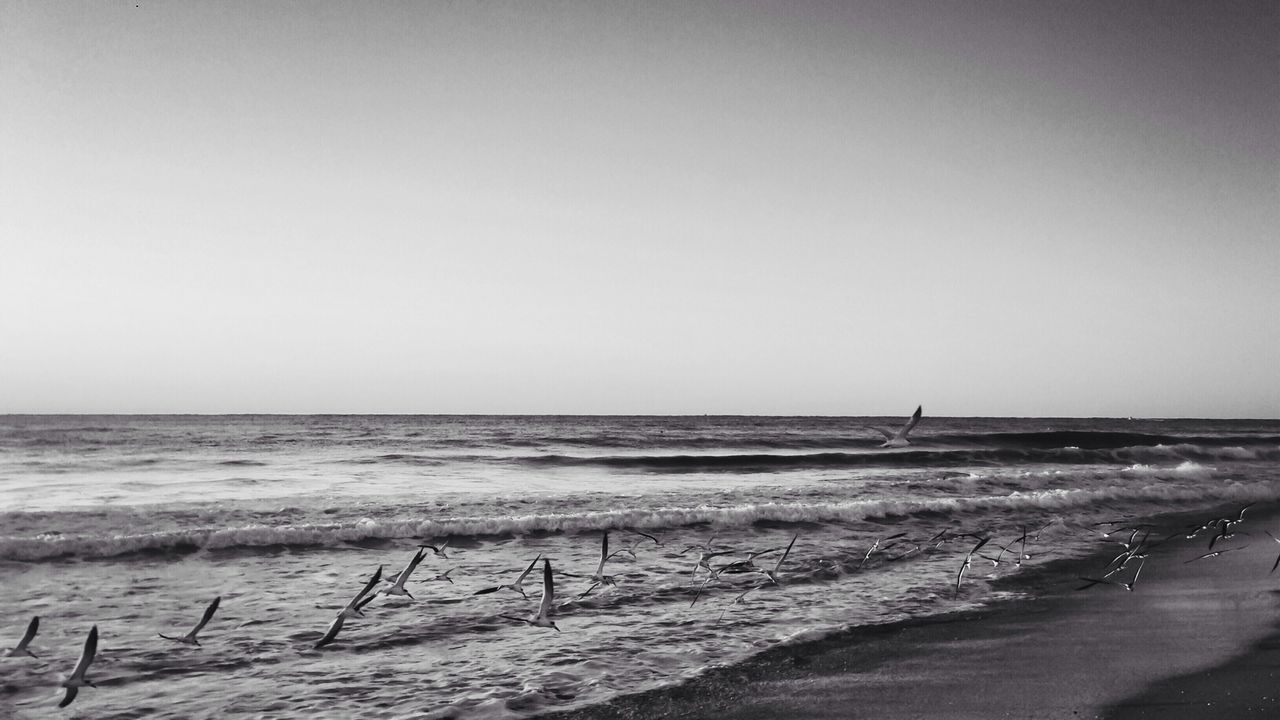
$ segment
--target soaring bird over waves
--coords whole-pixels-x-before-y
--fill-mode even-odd
[[[160,637],[172,641],[200,646],[197,636],[213,616],[219,607],[221,598],[218,595],[207,607],[200,621],[190,632],[183,636],[179,637],[175,637],[159,634]]]
[[[883,434],[886,440],[880,447],[885,448],[891,448],[904,447],[910,444],[906,437],[919,422],[922,416],[922,406],[918,406],[916,410],[904,426],[895,433],[889,430],[880,427],[868,426],[869,428]]]
[[[24,655],[35,658],[38,657],[28,649],[28,646],[37,633],[39,625],[39,617],[36,616],[31,619],[23,636],[15,647],[9,650],[5,654],[6,657],[15,657],[20,655]]]
[[[65,696],[58,706],[66,707],[74,700],[80,687],[87,686],[96,688],[95,684],[88,680],[85,675],[96,654],[98,639],[98,631],[95,624],[91,629],[83,647],[82,652],[72,673],[61,685],[66,691]]]
[[[404,587],[409,577],[413,572],[425,556],[425,548],[420,547],[408,564],[402,569],[398,575],[391,579],[391,587],[381,589],[377,592],[388,595],[401,595],[409,597],[411,599],[415,599]]]
[[[540,552],[524,570],[513,583],[507,584],[503,584],[479,590],[473,593],[473,595],[480,595],[493,593],[504,589],[508,589],[518,593],[523,597],[527,599],[527,595],[522,586],[522,583],[534,568],[541,557]]]
[[[552,569],[548,559],[543,559],[543,590],[540,605],[537,614],[528,619],[505,615],[499,615],[501,617],[526,623],[532,626],[554,628],[557,632],[561,631],[549,617],[553,610],[554,596],[554,587]]]
[[[376,572],[372,575],[364,587],[336,616],[327,629],[325,634],[316,644],[313,648],[318,649],[334,641],[341,630],[347,617],[352,617],[356,615],[363,615],[362,608],[374,597],[369,594],[381,579],[382,571],[381,564]]]

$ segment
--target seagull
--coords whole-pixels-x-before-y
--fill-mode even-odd
[[[745,597],[750,593],[765,586],[765,583],[761,582],[758,584],[746,589],[736,597],[728,604],[723,608],[721,613],[716,622],[719,624],[723,619],[728,610],[735,605],[745,603]]]
[[[71,675],[60,684],[67,691],[58,707],[66,707],[73,701],[78,693],[79,687],[86,686],[97,688],[95,684],[85,678],[86,671],[96,655],[98,639],[98,631],[95,624],[91,629],[86,640],[81,654]]]
[[[428,579],[428,581],[445,581],[453,584],[452,580],[448,575],[458,568],[451,568],[443,573],[438,574]]]
[[[1235,550],[1244,549],[1242,548],[1228,548],[1230,549],[1219,550],[1204,554],[1190,560],[1184,562],[1185,565],[1195,561],[1208,558],[1220,556],[1221,554]]]
[[[717,571],[712,568],[710,564],[710,560],[721,555],[730,554],[732,550],[711,551],[707,550],[700,551],[698,559],[691,573],[690,583],[695,579],[697,573],[700,568],[705,568],[711,576],[717,575]]]
[[[382,571],[381,565],[361,590],[336,616],[327,629],[325,635],[314,645],[314,649],[318,649],[334,641],[341,630],[346,618],[364,614],[361,609],[371,601],[373,596],[365,598],[381,579]]]
[[[1244,521],[1244,516],[1246,511],[1257,503],[1248,503],[1240,510],[1236,518],[1220,518],[1217,522],[1227,528]]]
[[[180,637],[173,637],[162,634],[158,635],[165,639],[181,643],[200,646],[197,635],[211,619],[219,607],[221,598],[218,595],[209,605],[206,609],[199,623],[188,633],[184,636]]]
[[[31,619],[23,636],[16,646],[6,652],[5,657],[15,657],[20,655],[24,655],[36,658],[38,657],[28,649],[28,645],[37,633],[39,625],[39,617],[36,616]]]
[[[435,556],[445,559],[449,559],[445,551],[449,543],[449,539],[447,537],[444,542],[438,546],[427,544],[420,544],[419,547],[432,550]]]
[[[496,592],[503,589],[509,589],[518,593],[527,599],[527,595],[523,589],[522,584],[525,579],[530,573],[536,565],[541,556],[540,552],[539,555],[530,563],[513,583],[509,584],[503,584],[477,591],[472,595],[482,595]]]
[[[532,626],[549,627],[561,632],[554,622],[549,618],[553,609],[554,597],[554,588],[552,572],[549,559],[543,559],[543,591],[538,613],[531,618],[527,619],[504,615],[499,616],[504,618],[524,622]]]
[[[598,565],[590,579],[597,584],[603,583],[610,585],[615,585],[614,577],[602,574],[605,563],[611,556],[608,551],[608,543],[609,531],[604,531],[602,538],[600,557]]]
[[[406,590],[404,586],[410,575],[426,555],[424,549],[420,547],[408,564],[402,569],[398,575],[391,579],[392,585],[390,588],[383,588],[377,592],[389,595],[402,595],[414,599],[412,595]]]
[[[717,535],[713,533],[705,543],[699,543],[688,545],[676,554],[681,555],[695,549],[708,552],[712,550],[712,546]]]
[[[868,426],[870,429],[875,430],[880,433],[886,438],[886,442],[881,445],[882,448],[893,448],[904,447],[910,444],[907,438],[908,434],[919,422],[922,416],[922,406],[918,406],[915,412],[903,427],[895,433],[889,430],[880,427]]]
[[[973,555],[979,551],[990,539],[989,536],[981,539],[967,555],[957,575],[955,591],[953,599],[958,598],[960,586],[964,573],[970,568]]]
[[[766,569],[760,570],[768,579],[773,585],[780,585],[777,576],[781,566],[787,558],[798,537],[798,532],[792,539],[786,548],[783,554],[776,563],[772,570]]]
[[[892,541],[906,536],[907,532],[903,532],[881,539],[879,538],[875,540],[860,563],[857,569],[861,570],[870,557],[876,550],[880,548],[882,541]]]
[[[1211,538],[1208,549],[1212,550],[1218,540],[1224,540],[1232,538],[1239,534],[1243,534],[1247,535],[1249,533],[1237,532],[1229,532],[1229,525],[1223,524],[1218,532]]]
[[[592,583],[590,587],[585,591],[578,595],[576,599],[581,599],[585,597],[600,585],[605,584],[616,587],[614,576],[604,575],[603,570],[606,561],[613,556],[608,552],[608,531],[604,531],[602,538],[601,550],[599,562],[596,569],[590,579]],[[577,575],[571,575],[573,577],[582,577]],[[566,572],[561,575],[570,575]]]
[[[1112,580],[1107,577],[1099,578],[1079,577],[1087,583],[1076,590],[1084,590],[1099,584],[1111,584],[1123,587],[1128,591],[1132,592],[1145,562],[1145,559],[1140,561],[1132,579],[1128,582]]]
[[[1015,565],[1020,567],[1023,560],[1031,558],[1026,553],[1027,530],[1025,524],[1021,526],[1022,533],[1020,539],[1014,542],[1020,543],[1020,551]],[[1008,546],[1001,546],[1001,551],[997,556],[997,560],[1006,552],[1013,552],[1009,549],[1015,544],[1011,542]]]
[[[620,549],[611,554],[610,557],[624,553],[630,554],[634,560],[637,558],[636,551],[639,545],[646,539],[652,540],[656,547],[664,547],[658,537],[632,529],[627,531],[638,536],[626,547]]]

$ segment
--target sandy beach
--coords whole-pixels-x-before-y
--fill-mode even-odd
[[[571,720],[619,718],[1126,718],[1276,717],[1280,712],[1280,692],[1274,683],[1280,665],[1279,576],[1268,573],[1280,549],[1263,531],[1280,523],[1277,505],[1252,507],[1238,537],[1222,541],[1213,549],[1233,548],[1219,556],[1196,559],[1208,551],[1209,532],[1189,540],[1181,535],[1153,549],[1131,593],[1118,585],[1098,585],[1082,591],[1079,576],[1095,575],[1119,546],[1100,542],[1100,553],[1087,559],[1048,561],[999,582],[1007,589],[1026,591],[1026,599],[1004,602],[983,610],[853,630],[810,643],[773,648],[742,665],[718,668],[682,685],[620,698],[606,705],[544,717]],[[1239,510],[1226,506],[1218,512],[1170,515],[1153,519],[1152,538],[1164,537],[1190,524]]]

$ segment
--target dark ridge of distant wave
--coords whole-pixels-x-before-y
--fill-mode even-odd
[[[1233,435],[1162,435],[1127,432],[1068,430],[1067,431],[1007,432],[972,434],[945,434],[928,436],[920,441],[925,444],[956,445],[1002,449],[1057,449],[1076,448],[1088,450],[1111,449],[1147,446],[1196,445],[1207,447],[1266,446],[1280,447],[1280,435],[1237,434]]]
[[[589,466],[662,473],[767,472],[822,468],[890,468],[975,466],[998,466],[1010,464],[1125,464],[1159,462],[1175,460],[1196,461],[1280,460],[1280,446],[1252,448],[1238,447],[1209,447],[1191,444],[1164,445],[1095,449],[1072,447],[1043,449],[1033,448],[967,449],[919,449],[900,451],[852,453],[837,452],[786,454],[761,453],[717,455],[616,455],[600,456],[556,455],[520,456],[509,461],[534,466]]]
[[[420,466],[433,466],[445,464],[451,460],[472,460],[493,459],[482,456],[463,456],[455,457],[422,455],[405,453],[391,453],[373,456],[358,457],[337,461],[344,464],[352,464],[367,465],[387,463]]]
[[[295,547],[333,547],[371,541],[427,537],[469,538],[630,528],[656,530],[706,524],[743,527],[759,523],[846,522],[877,518],[920,515],[968,517],[1024,509],[1063,511],[1112,506],[1116,502],[1151,502],[1166,508],[1169,503],[1275,500],[1278,488],[1269,482],[1247,483],[1228,481],[1204,487],[1188,487],[1162,482],[1143,485],[1135,483],[1090,490],[1058,489],[1022,492],[993,496],[932,498],[912,500],[858,500],[823,502],[771,502],[712,507],[668,507],[417,520],[357,521],[353,522],[207,528],[126,535],[105,531],[101,534],[53,534],[30,537],[0,537],[0,560],[36,562],[68,557],[107,558],[128,555],[183,555],[199,551],[262,552],[264,548]],[[1174,475],[1185,473],[1180,467],[1166,471]],[[1202,473],[1204,468],[1188,468],[1185,472]]]
[[[218,462],[219,465],[227,466],[250,467],[260,467],[268,465],[268,462],[245,459],[236,459]]]

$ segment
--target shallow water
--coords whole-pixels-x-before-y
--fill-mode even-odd
[[[886,450],[864,424],[900,424],[883,418],[89,417],[0,417],[0,641],[11,646],[33,614],[42,618],[33,648],[48,664],[25,658],[0,659],[0,704],[23,717],[45,717],[90,625],[100,627],[100,654],[89,674],[100,687],[84,689],[69,710],[97,717],[343,717],[373,711],[393,717],[515,718],[566,708],[677,681],[712,665],[731,663],[768,646],[845,627],[938,613],[993,599],[985,579],[1016,570],[1013,548],[998,565],[979,559],[955,598],[955,570],[975,541],[962,537],[935,547],[926,541],[941,531],[994,536],[990,550],[1029,531],[1026,562],[1095,550],[1100,538],[1092,523],[1124,516],[1280,497],[1280,422],[924,418],[907,448]],[[325,649],[312,649],[331,620],[379,565],[390,578],[410,559],[419,541],[449,541],[448,560],[428,554],[406,586],[417,599],[379,597]],[[682,549],[713,537],[724,562],[799,539],[780,570],[781,584],[738,595],[763,581],[759,572],[725,573],[691,605],[705,572],[693,573],[697,552]],[[509,591],[474,597],[474,591],[509,581],[540,554],[554,567],[559,632],[503,618],[535,613],[541,589],[536,572],[526,582],[527,600]],[[572,600],[589,586],[606,529],[613,549],[632,548],[605,564],[617,583]],[[223,604],[195,647],[173,645],[155,635],[186,633],[217,594]],[[451,568],[451,583],[429,579]],[[757,561],[771,569],[780,551]],[[662,546],[629,530],[656,535]]]

